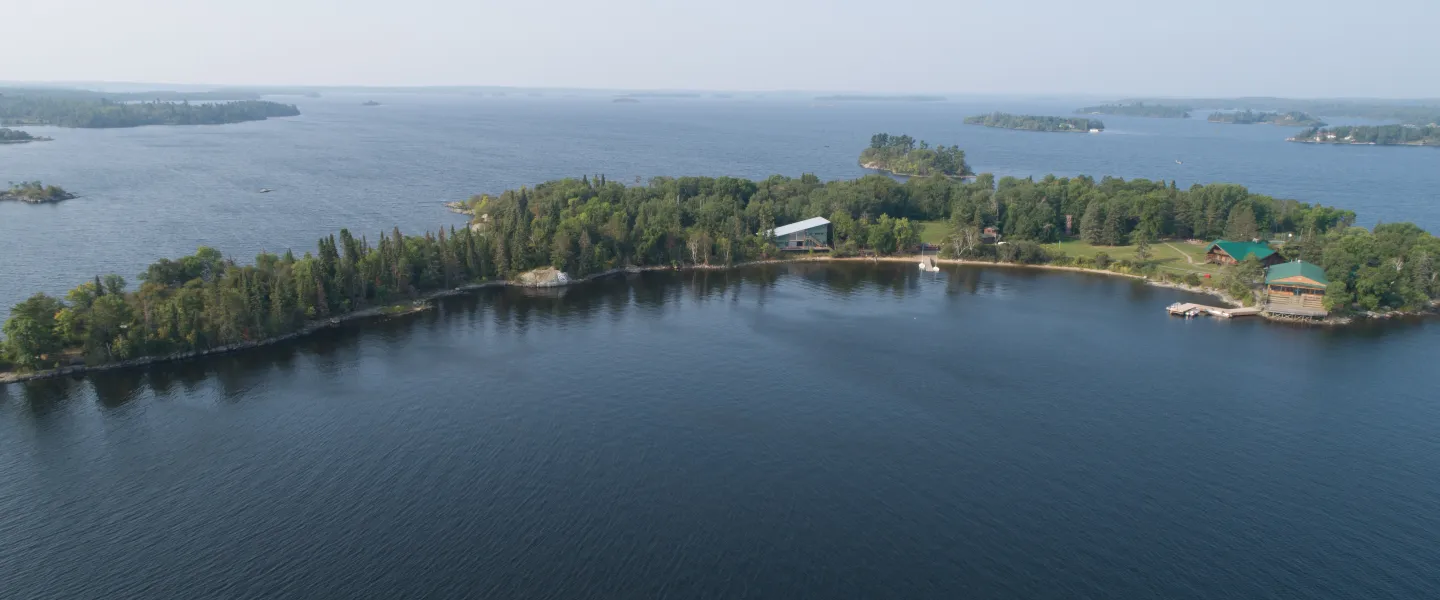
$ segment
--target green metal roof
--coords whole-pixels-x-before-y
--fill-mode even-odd
[[[1211,244],[1211,248],[1218,246],[1223,251],[1238,261],[1242,261],[1252,255],[1258,260],[1263,260],[1276,252],[1265,243],[1245,242],[1235,242],[1223,240],[1217,240]]]
[[[1295,261],[1273,265],[1267,269],[1265,281],[1268,284],[1276,280],[1299,276],[1315,281],[1323,286],[1329,285],[1324,271],[1320,266],[1302,261]]]

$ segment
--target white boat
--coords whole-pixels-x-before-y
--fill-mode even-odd
[[[267,188],[261,188],[258,193],[268,193],[272,191],[271,189]]]

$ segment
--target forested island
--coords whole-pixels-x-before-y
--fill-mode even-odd
[[[293,105],[257,100],[191,104],[187,102],[116,102],[108,99],[72,98],[32,95],[0,96],[0,125],[47,125],[82,128],[116,128],[152,125],[196,125],[236,123],[300,115],[299,110]]]
[[[57,186],[51,185],[45,185],[38,181],[15,183],[7,190],[0,190],[0,201],[16,201],[34,204],[52,203],[75,198],[76,196]]]
[[[1285,112],[1259,112],[1248,110],[1231,112],[1215,112],[1209,115],[1208,121],[1217,123],[1234,124],[1268,124],[1282,126],[1324,127],[1326,123],[1306,113],[1297,111]]]
[[[14,144],[27,143],[35,141],[51,141],[51,138],[33,136],[25,131],[6,128],[0,128],[0,144]]]
[[[550,267],[579,278],[624,268],[720,267],[779,257],[779,249],[761,234],[781,224],[824,215],[833,223],[835,257],[912,252],[919,242],[918,219],[944,223],[943,255],[952,258],[1103,269],[1177,280],[1140,252],[1133,261],[1068,255],[1049,245],[1063,239],[1068,216],[1076,217],[1081,237],[1097,244],[1149,243],[1165,239],[1241,239],[1288,234],[1297,236],[1276,250],[1288,260],[1301,256],[1323,267],[1331,282],[1324,301],[1333,314],[1353,310],[1422,309],[1440,295],[1440,240],[1406,222],[1355,228],[1353,212],[1260,195],[1234,184],[1196,185],[1184,190],[1163,181],[1053,177],[1021,179],[984,174],[969,182],[943,177],[912,178],[902,183],[881,174],[827,183],[812,175],[751,180],[726,177],[656,177],[645,185],[627,186],[601,176],[559,180],[466,201],[472,226],[406,236],[397,229],[370,237],[346,230],[320,239],[314,252],[258,255],[250,264],[239,263],[208,247],[176,260],[161,259],[138,276],[138,287],[113,274],[82,283],[61,299],[38,293],[14,307],[4,327],[3,355],[21,370],[34,370],[81,362],[90,365],[213,349],[307,331],[319,324],[474,284],[515,278],[531,269]],[[1225,272],[1226,284],[1245,292],[1256,270],[1244,265]],[[987,227],[1004,236],[1005,244],[982,243]]]
[[[864,168],[880,170],[903,176],[919,176],[942,175],[952,177],[961,177],[974,175],[965,161],[965,153],[956,146],[946,147],[942,145],[932,148],[923,140],[918,142],[908,135],[894,135],[880,133],[872,136],[870,146],[860,153],[859,162]]]
[[[1339,99],[1296,99],[1269,97],[1243,97],[1239,98],[1149,99],[1127,99],[1120,102],[1165,102],[1194,106],[1220,108],[1231,110],[1252,110],[1293,111],[1319,115],[1398,121],[1405,124],[1425,125],[1440,122],[1440,100],[1383,100],[1373,99],[1361,100]]]
[[[1085,107],[1075,110],[1076,114],[1090,114],[1131,116],[1155,118],[1189,118],[1192,108],[1188,106],[1175,106],[1159,104],[1148,104],[1144,102],[1134,102],[1129,104],[1113,103]]]
[[[1314,127],[1304,130],[1288,140],[1293,142],[1312,143],[1372,145],[1440,146],[1440,126],[1382,125],[1384,126],[1358,126]]]
[[[965,124],[1017,130],[1049,132],[1097,132],[1105,130],[1103,122],[1097,119],[1023,115],[995,112],[991,114],[968,117],[964,120]]]
[[[380,106],[381,103],[372,100],[368,100],[361,104],[364,106],[371,107],[376,106]]]
[[[816,101],[837,102],[939,102],[947,100],[944,96],[924,95],[829,95],[814,98]]]

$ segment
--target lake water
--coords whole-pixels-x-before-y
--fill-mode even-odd
[[[1429,377],[1440,328],[1430,323],[1328,332],[1248,321],[1173,320],[1159,307],[1190,296],[1113,277],[954,267],[930,275],[902,265],[837,265],[624,277],[559,292],[498,291],[445,301],[435,313],[348,328],[277,348],[151,369],[0,388],[0,587],[8,598],[786,598],[1433,598],[1440,594],[1440,412]]]
[[[812,172],[827,180],[863,176],[856,158],[875,132],[905,133],[937,143],[958,144],[978,171],[1020,176],[1091,174],[1175,180],[1184,185],[1221,181],[1245,184],[1260,192],[1354,209],[1362,222],[1407,220],[1440,231],[1440,152],[1430,148],[1308,145],[1284,142],[1295,128],[1211,124],[1201,119],[1182,120],[1106,117],[1107,132],[1099,135],[1041,134],[962,125],[965,116],[993,110],[1060,115],[1086,103],[989,100],[935,103],[818,103],[731,99],[647,99],[637,104],[616,104],[604,98],[379,95],[380,107],[360,106],[367,97],[282,98],[299,104],[303,116],[232,125],[95,130],[28,128],[56,141],[0,147],[0,182],[37,179],[64,187],[85,197],[45,207],[0,202],[0,315],[35,290],[60,294],[97,274],[118,273],[132,279],[158,258],[182,256],[206,244],[246,262],[260,251],[313,250],[316,239],[345,227],[372,236],[396,226],[411,233],[464,222],[441,203],[564,177],[599,173],[624,181],[660,175],[726,175],[756,178]]]
[[[1114,277],[998,268],[919,273],[912,265],[761,267],[726,273],[653,273],[549,292],[495,291],[445,301],[432,313],[349,326],[294,343],[234,355],[83,378],[0,387],[0,598],[784,598],[1437,598],[1440,589],[1440,407],[1429,371],[1440,348],[1440,322],[1418,321],[1328,330],[1244,320],[1173,320],[1161,307],[1199,298]],[[0,179],[45,179],[87,196],[54,206],[0,205],[0,307],[38,290],[60,293],[100,271],[133,276],[151,261],[209,244],[243,259],[262,249],[312,248],[315,237],[337,230],[427,229],[459,221],[440,202],[570,175],[785,175],[860,176],[853,160],[872,132],[892,131],[963,146],[977,168],[1007,174],[1086,173],[1249,184],[1254,190],[1357,209],[1363,222],[1409,220],[1440,230],[1438,154],[1427,148],[1327,147],[1283,143],[1289,129],[1108,117],[1105,135],[1034,134],[961,126],[964,115],[993,109],[1053,113],[1081,103],[808,104],[758,101],[475,98],[395,95],[368,109],[356,98],[303,99],[304,117],[218,127],[43,131],[57,141],[0,148]]]

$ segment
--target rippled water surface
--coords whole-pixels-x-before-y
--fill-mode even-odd
[[[1440,420],[1430,370],[1440,331],[1429,322],[1331,332],[1236,320],[1171,320],[1160,307],[1189,296],[1116,278],[1000,269],[953,268],[932,275],[899,265],[839,265],[637,276],[552,292],[495,291],[447,301],[432,313],[338,330],[295,344],[141,371],[0,387],[0,587],[8,598],[354,598],[358,597],[723,598],[1433,598],[1440,594]]]

